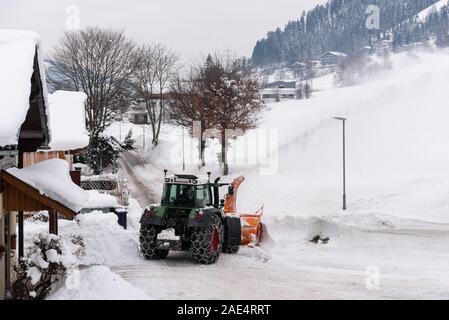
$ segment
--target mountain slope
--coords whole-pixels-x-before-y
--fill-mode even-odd
[[[264,66],[275,64],[290,64],[299,60],[316,58],[326,51],[339,51],[350,54],[364,46],[373,44],[382,39],[390,37],[389,31],[403,22],[410,20],[423,10],[433,6],[439,0],[379,0],[375,1],[369,0],[330,0],[327,4],[317,6],[309,12],[304,12],[298,20],[289,22],[283,30],[279,29],[268,33],[266,38],[257,42],[252,55],[252,61],[255,65]],[[420,29],[406,27],[397,30],[396,36],[401,38],[397,45],[404,45],[414,41],[420,41],[428,38],[434,31],[433,26],[446,23],[440,19],[436,20],[431,25],[427,25]],[[374,4],[380,8],[380,30],[370,30],[366,28],[367,7]]]

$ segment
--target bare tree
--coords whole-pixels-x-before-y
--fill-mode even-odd
[[[198,145],[199,162],[200,166],[205,166],[204,152],[206,147],[206,138],[205,134],[207,129],[212,128],[213,124],[212,113],[212,104],[205,92],[205,79],[204,70],[199,67],[192,67],[187,78],[178,77],[172,84],[169,103],[169,117],[174,124],[188,129],[190,134],[199,138]],[[200,125],[195,127],[195,123]],[[194,132],[196,128],[199,132]]]
[[[212,130],[216,132],[222,143],[221,158],[224,176],[229,173],[229,168],[227,158],[228,144],[229,140],[257,126],[259,112],[265,107],[258,93],[259,83],[256,77],[246,68],[241,68],[241,60],[228,58],[224,59],[219,56],[212,57],[210,54],[203,65],[193,67],[187,79],[177,79],[171,90],[170,117],[175,124],[186,127],[192,128],[193,123],[197,121],[201,123],[199,154],[202,164],[204,164],[204,150],[206,146],[206,130]]]
[[[259,84],[255,75],[248,72],[242,72],[240,65],[240,60],[225,60],[219,57],[215,57],[215,71],[219,80],[211,85],[210,92],[213,97],[214,109],[214,114],[213,116],[215,127],[220,133],[221,143],[221,158],[223,166],[223,175],[229,175],[229,167],[227,157],[229,139],[232,139],[250,129],[256,128],[258,123],[258,115],[265,106],[258,93]]]
[[[165,95],[178,71],[178,64],[179,58],[176,53],[168,49],[164,45],[159,44],[155,45],[146,45],[138,50],[138,57],[139,62],[137,70],[134,75],[133,81],[138,100],[142,101],[145,105],[152,130],[152,143],[155,148],[158,144],[160,131],[163,119]]]
[[[119,108],[131,98],[132,87],[129,80],[137,66],[137,62],[134,43],[126,38],[123,32],[101,29],[97,27],[90,27],[85,30],[66,32],[54,49],[50,58],[49,83],[53,90],[71,90],[82,91],[87,94],[86,116],[88,128],[92,136],[96,136],[103,131],[113,120],[114,110]]]

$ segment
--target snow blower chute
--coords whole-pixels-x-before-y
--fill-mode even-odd
[[[243,213],[239,214],[241,222],[241,245],[256,246],[261,241],[263,229],[263,225],[261,221],[261,218],[263,214],[263,206],[253,214]],[[241,183],[246,179],[242,176],[238,177],[239,178],[234,179],[230,186],[229,193],[225,196],[224,211],[226,215],[231,214],[236,214],[237,212],[236,204],[237,198],[237,191]]]

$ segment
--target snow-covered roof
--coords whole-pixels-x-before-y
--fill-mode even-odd
[[[328,55],[333,55],[339,57],[344,57],[348,56],[346,54],[339,52],[329,51],[327,52],[320,57],[320,59],[325,56]]]
[[[14,168],[7,169],[7,172],[36,189],[42,194],[64,205],[75,212],[77,212],[87,208],[91,209],[116,207],[118,205],[117,201],[113,196],[102,194],[96,191],[88,191],[84,190],[75,184],[71,179],[69,172],[69,165],[65,160],[57,159],[50,159],[22,169]]]
[[[48,96],[50,117],[50,126],[52,133],[52,137],[50,143],[50,149],[55,151],[68,150],[73,150],[85,148],[89,143],[89,136],[86,129],[85,118],[85,102],[87,98],[86,94],[81,92],[57,91]]]
[[[209,182],[209,178],[206,176],[200,176],[181,174],[173,174],[175,175],[170,175],[166,177],[165,181],[168,183],[192,184],[193,185],[201,184],[205,184]]]
[[[259,90],[259,93],[262,94],[296,94],[297,89],[296,88],[266,88]]]
[[[18,142],[18,136],[20,128],[26,118],[29,107],[29,99],[31,91],[31,78],[33,73],[34,59],[36,51],[39,47],[39,36],[35,33],[30,31],[8,30],[0,30],[0,134],[0,146],[11,145],[16,145]],[[40,71],[41,73],[42,84],[44,88],[44,100],[46,92],[44,72],[43,66]]]

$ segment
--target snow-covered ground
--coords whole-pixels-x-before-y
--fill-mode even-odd
[[[165,261],[143,261],[137,254],[137,234],[139,205],[133,200],[132,230],[125,232],[127,239],[116,241],[126,244],[126,248],[112,248],[117,244],[98,223],[85,233],[88,239],[91,233],[100,232],[106,241],[88,240],[90,246],[103,252],[96,259],[133,286],[143,291],[149,298],[176,299],[320,299],[335,298],[342,299],[449,298],[449,147],[447,93],[449,66],[449,52],[402,54],[391,57],[391,68],[375,74],[371,81],[359,86],[319,91],[313,99],[272,104],[263,115],[259,129],[248,133],[233,143],[230,150],[231,177],[244,173],[246,180],[239,189],[238,208],[242,211],[254,211],[264,204],[264,220],[271,236],[258,249],[242,248],[238,255],[222,255],[217,264],[210,266],[195,266],[187,253],[171,253]],[[182,154],[182,130],[167,125],[162,133],[160,146],[153,151],[148,134],[145,153],[140,149],[132,156],[142,161],[133,164],[132,170],[136,179],[151,190],[153,202],[160,196],[164,168],[180,173]],[[347,155],[348,211],[341,210],[341,123],[334,120],[334,115],[347,117]],[[207,165],[200,173],[210,170],[217,176],[220,170],[217,161],[218,141],[211,141],[206,156]],[[142,126],[122,123],[122,137],[130,127],[138,141],[142,141]],[[191,138],[185,137],[186,160],[194,160],[196,150]],[[266,142],[261,138],[268,133],[276,143],[271,150],[262,149]],[[317,235],[330,240],[327,244],[309,242]],[[114,124],[108,132],[118,134],[119,124]],[[188,172],[198,172],[196,165],[188,163]],[[131,183],[131,189],[139,185]]]

